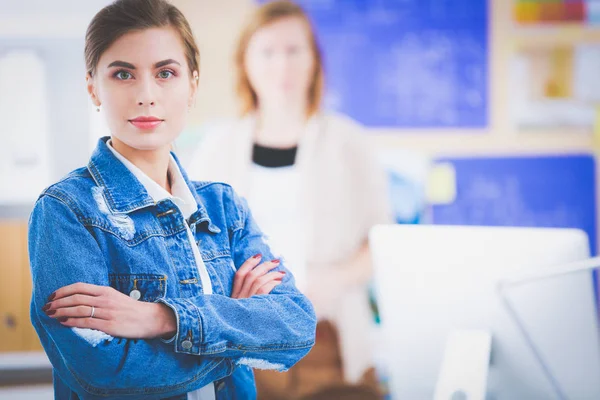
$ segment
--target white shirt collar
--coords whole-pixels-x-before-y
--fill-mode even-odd
[[[180,209],[186,219],[198,209],[197,203],[191,191],[185,181],[178,165],[172,155],[170,155],[168,170],[171,177],[171,194],[149,177],[141,170],[122,155],[112,146],[112,141],[108,139],[107,145],[116,158],[120,160],[145,188],[151,198],[156,202],[166,199],[171,199]]]

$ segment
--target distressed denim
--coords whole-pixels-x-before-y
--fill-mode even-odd
[[[251,399],[257,397],[251,367],[285,371],[305,356],[314,343],[316,320],[313,308],[308,299],[295,288],[293,275],[286,269],[284,259],[276,270],[287,272],[284,279],[270,294],[243,299],[231,299],[235,271],[249,258],[260,252],[267,261],[274,257],[246,203],[227,184],[211,182],[190,182],[182,168],[182,173],[198,204],[198,210],[186,221],[177,206],[169,199],[154,202],[139,182],[110,151],[102,137],[87,166],[76,170],[45,190],[37,200],[29,221],[29,250],[33,284],[31,319],[54,369],[56,399],[98,399],[102,398],[185,399],[187,393],[214,382],[217,399]],[[177,319],[177,334],[169,340],[157,339],[148,340],[115,338],[98,331],[65,327],[41,311],[50,295],[59,288],[77,282],[108,286],[142,301],[163,303],[174,311]],[[191,228],[212,282],[213,294],[204,294],[185,224]]]

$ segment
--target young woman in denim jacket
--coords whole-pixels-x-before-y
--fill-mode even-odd
[[[175,155],[170,152],[172,142],[183,129],[189,107],[194,103],[198,79],[198,51],[189,26],[181,12],[164,0],[118,0],[97,13],[87,30],[85,51],[88,90],[94,104],[105,114],[112,137],[101,138],[87,166],[76,170],[41,193],[30,218],[29,247],[33,284],[31,319],[54,369],[55,398],[60,399],[132,398],[177,399],[244,399],[256,397],[252,367],[285,371],[306,354],[314,343],[316,319],[311,303],[295,287],[294,278],[272,254],[243,199],[224,183],[190,182]]]

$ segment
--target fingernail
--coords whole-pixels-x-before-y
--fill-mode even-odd
[[[46,312],[47,311],[51,308],[51,304],[49,303],[48,303],[41,309]]]
[[[256,259],[261,257],[263,255],[259,254],[257,254],[252,257],[252,258]]]
[[[62,323],[66,322],[69,319],[66,317],[61,317],[56,319],[58,320],[58,321]]]
[[[56,296],[56,293],[54,292],[49,296],[48,301],[52,301]]]
[[[50,310],[45,313],[49,316],[50,316],[54,315],[56,312],[56,310]]]
[[[277,264],[281,262],[280,261],[279,259],[275,259],[270,262]]]
[[[285,275],[287,273],[284,271],[280,271],[281,274]]]

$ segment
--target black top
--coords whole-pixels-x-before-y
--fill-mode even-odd
[[[267,147],[256,144],[253,145],[252,159],[253,163],[265,167],[273,168],[290,166],[294,165],[297,151],[297,146],[283,149],[279,148]]]

